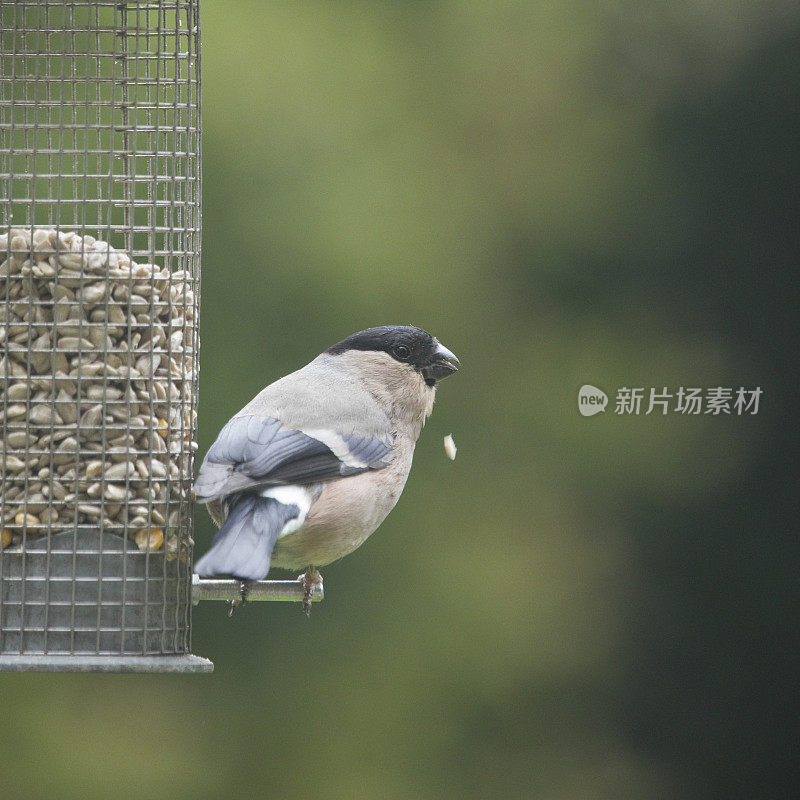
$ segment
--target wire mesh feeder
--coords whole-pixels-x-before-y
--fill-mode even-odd
[[[190,489],[195,450],[200,230],[199,18],[197,0],[49,3],[24,1],[0,3],[2,75],[0,79],[0,423],[0,669],[65,669],[209,671],[212,663],[190,654],[192,511]]]

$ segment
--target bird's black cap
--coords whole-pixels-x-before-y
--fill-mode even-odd
[[[439,343],[437,339],[424,330],[414,326],[388,325],[371,328],[354,333],[326,350],[329,355],[337,355],[353,350],[385,352],[397,361],[409,364],[422,372],[431,385],[438,379],[457,370],[459,363],[457,358]],[[430,376],[426,372],[433,370]]]

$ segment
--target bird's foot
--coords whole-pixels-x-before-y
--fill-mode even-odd
[[[243,580],[240,584],[240,596],[232,600],[228,615],[230,617],[232,617],[237,608],[246,601],[249,590],[249,584]]]
[[[318,570],[314,567],[310,566],[307,571],[298,577],[298,580],[304,588],[304,593],[302,601],[302,606],[306,616],[310,616],[312,599],[316,586],[322,582],[322,577]]]

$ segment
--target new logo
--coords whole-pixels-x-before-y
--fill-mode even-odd
[[[578,408],[582,416],[589,417],[604,411],[608,402],[608,397],[602,390],[590,384],[586,384],[580,387],[578,397]]]

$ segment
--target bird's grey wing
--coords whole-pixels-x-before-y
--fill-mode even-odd
[[[392,457],[393,438],[388,430],[384,436],[362,436],[327,430],[300,430],[285,428],[279,419],[243,413],[229,421],[207,453],[193,488],[196,498],[202,503],[247,489],[289,484],[307,484],[325,481],[387,466]]]

